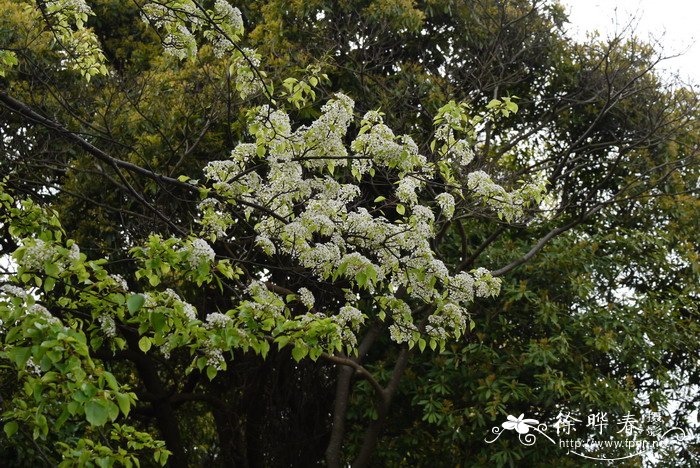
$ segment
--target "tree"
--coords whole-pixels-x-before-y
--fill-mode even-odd
[[[125,463],[152,451],[155,462],[166,462],[165,441],[173,467],[205,462],[207,456],[247,464],[285,464],[322,458],[334,466],[353,453],[359,466],[368,465],[384,426],[393,422],[389,411],[411,359],[426,348],[456,353],[453,343],[474,327],[493,323],[466,308],[475,298],[495,296],[504,276],[529,261],[553,238],[583,224],[622,226],[617,216],[602,218],[600,212],[662,193],[661,199],[675,200],[697,173],[692,132],[688,148],[674,154],[665,146],[694,120],[678,110],[695,96],[668,99],[647,71],[654,62],[651,50],[605,44],[575,53],[596,65],[583,82],[564,74],[554,83],[520,82],[522,67],[509,48],[537,22],[537,7],[478,4],[507,24],[525,23],[512,42],[499,42],[483,88],[476,89],[469,105],[448,100],[466,66],[441,71],[453,58],[434,52],[416,79],[394,89],[404,91],[423,85],[432,90],[429,101],[373,108],[396,97],[384,87],[363,84],[364,73],[304,63],[296,76],[286,77],[288,58],[269,58],[276,71],[268,80],[261,57],[274,57],[275,38],[265,38],[266,22],[252,36],[265,42],[256,50],[243,48],[242,14],[223,1],[210,5],[188,2],[95,5],[94,17],[84,4],[58,2],[28,10],[9,2],[4,61],[10,87],[0,97],[7,112],[4,133],[11,176],[4,188],[3,250],[13,251],[17,265],[4,288],[5,357],[25,393],[8,388],[5,418],[19,461]],[[374,80],[419,52],[453,44],[451,34],[440,40],[444,22],[464,19],[465,11],[447,16],[407,4],[390,11],[376,2],[348,7],[361,15],[329,50],[339,50],[337,65],[357,63],[353,55],[374,50],[351,45],[357,37],[385,48],[388,36],[413,34],[402,59],[383,56]],[[317,20],[298,23],[336,33],[340,10],[312,3],[300,10]],[[297,428],[296,440],[281,451],[269,433],[287,433]],[[549,151],[523,144],[530,136],[547,131]],[[365,97],[358,107],[348,95],[330,91],[329,81]],[[514,332],[502,321],[488,331],[491,341]],[[660,98],[654,108],[639,112],[630,99]],[[343,454],[346,414],[351,403],[350,452]],[[273,2],[261,12],[269,25],[283,9]],[[308,31],[285,26],[276,30],[304,42]],[[537,36],[542,47],[559,55],[562,42]],[[310,405],[304,399],[330,395],[333,404]],[[106,194],[94,177],[105,178],[117,191]],[[552,89],[561,94],[538,109],[537,105]],[[383,120],[414,135],[395,135]],[[513,244],[526,247],[524,256],[513,258]],[[149,22],[148,29],[132,19],[137,11]],[[357,419],[356,404],[375,419]],[[400,80],[412,76],[403,70],[385,79]],[[587,323],[573,321],[566,334],[580,329]],[[173,58],[159,58],[160,42]],[[454,59],[471,56],[459,45]],[[355,26],[375,28],[371,35],[358,32]],[[539,278],[529,269],[526,279],[536,284]],[[57,76],[72,78],[57,89]],[[87,208],[99,222],[82,216]],[[53,204],[59,217],[41,204]],[[492,417],[506,409],[494,405]],[[653,256],[649,267],[663,264]]]

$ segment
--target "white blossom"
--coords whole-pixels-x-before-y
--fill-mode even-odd
[[[302,304],[308,309],[312,309],[315,303],[315,299],[313,293],[309,289],[301,287],[298,291],[299,299]]]
[[[451,219],[454,213],[455,207],[455,202],[454,197],[450,194],[445,192],[440,194],[436,196],[436,201],[442,212],[443,216],[447,219]]]
[[[107,337],[112,337],[116,336],[116,325],[115,320],[111,316],[103,314],[98,317],[98,320],[100,324],[100,328]]]
[[[258,235],[256,238],[255,243],[266,255],[271,256],[275,255],[277,249],[274,244],[268,236],[264,235]]]
[[[29,270],[40,270],[44,268],[44,264],[53,260],[56,253],[55,248],[41,239],[37,239],[27,246],[20,264]]]
[[[29,358],[26,362],[25,367],[27,371],[36,375],[41,375],[41,369],[39,365],[37,365],[33,359],[33,357],[29,357]]]
[[[76,262],[80,260],[80,250],[78,245],[74,243],[71,246],[67,255],[67,259],[71,262]]]
[[[26,313],[29,315],[35,315],[44,319],[47,323],[52,324],[60,324],[60,320],[52,315],[48,309],[43,306],[39,304],[33,304],[27,309]]]
[[[495,297],[500,292],[501,282],[501,278],[493,277],[489,271],[484,268],[479,268],[473,271],[476,297]]]
[[[390,334],[391,340],[399,344],[406,343],[412,339],[413,333],[412,329],[398,324],[393,324],[388,327]]]
[[[455,158],[457,163],[461,166],[466,166],[473,160],[474,156],[474,152],[466,140],[458,140],[451,148],[451,152]]]
[[[13,285],[8,284],[0,286],[0,290],[9,295],[23,299],[27,297],[27,292],[23,289]]]
[[[205,240],[197,238],[191,241],[189,251],[188,259],[190,266],[194,269],[198,268],[201,265],[213,262],[215,255],[214,251],[211,247]]]
[[[474,279],[468,273],[462,272],[450,279],[449,287],[450,291],[450,297],[456,302],[466,304],[474,300]]]
[[[197,313],[196,309],[193,305],[186,302],[182,302],[183,309],[183,313],[187,318],[190,322],[191,321],[197,320]]]
[[[163,356],[166,360],[170,359],[172,348],[171,344],[169,341],[165,341],[159,348],[160,352],[164,355]]]
[[[365,318],[361,311],[354,307],[347,305],[340,309],[338,315],[334,317],[335,321],[340,325],[356,330],[359,328],[359,325],[364,324]]]
[[[408,205],[412,205],[418,203],[418,199],[416,191],[419,187],[419,181],[412,177],[406,177],[400,180],[396,193],[397,198],[402,202]]]
[[[117,274],[111,274],[109,277],[113,280],[114,284],[122,291],[126,292],[129,290],[128,285],[125,279],[121,276]]]
[[[217,312],[207,314],[205,328],[211,329],[224,328],[233,323],[232,318],[224,314]]]
[[[247,99],[262,89],[263,84],[260,78],[255,71],[260,65],[260,57],[258,53],[253,50],[248,48],[244,48],[242,53],[237,54],[231,68],[235,70],[236,74],[234,79],[235,87],[242,99]]]
[[[222,57],[234,48],[234,44],[232,41],[237,40],[243,33],[243,22],[240,10],[232,6],[225,0],[216,0],[214,7],[215,19],[223,33],[217,29],[210,30],[208,35],[214,47],[216,57]]]
[[[225,365],[225,361],[222,350],[211,346],[208,342],[208,344],[204,349],[205,356],[207,360],[207,364],[213,367],[217,370],[222,370]]]

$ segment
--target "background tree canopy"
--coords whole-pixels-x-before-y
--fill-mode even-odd
[[[699,262],[696,237],[700,224],[697,92],[655,73],[663,53],[627,32],[578,44],[564,34],[565,12],[557,2],[533,0],[226,1],[0,0],[0,339],[1,455],[5,466],[316,466],[486,466],[600,466],[545,442],[529,447],[507,434],[490,445],[483,440],[510,415],[525,414],[551,426],[562,413],[628,415],[666,427],[692,428],[700,397]],[[653,459],[635,456],[621,463],[690,466],[700,459],[697,443],[656,449]],[[620,457],[620,449],[597,447],[590,457]],[[575,436],[585,440],[601,434],[582,423]],[[625,439],[611,420],[604,437]]]

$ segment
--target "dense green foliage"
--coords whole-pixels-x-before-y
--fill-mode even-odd
[[[8,466],[93,464],[166,463],[176,466],[307,466],[325,464],[448,466],[585,466],[585,461],[543,441],[529,448],[507,434],[491,445],[483,440],[510,415],[525,414],[551,424],[560,412],[661,415],[664,427],[687,427],[699,400],[700,370],[698,143],[698,99],[692,88],[663,80],[654,73],[661,52],[629,35],[574,44],[563,32],[566,17],[557,3],[519,0],[385,0],[232,2],[242,13],[246,36],[230,21],[202,21],[193,44],[178,36],[178,27],[142,21],[150,3],[103,0],[88,2],[95,15],[84,16],[51,3],[0,0],[0,175],[0,255],[13,254],[13,263],[3,262],[0,284],[20,287],[23,293],[1,293],[0,310],[4,328],[0,387],[5,435],[0,441],[0,453]],[[372,265],[341,263],[320,274],[284,246],[305,247],[270,229],[266,238],[278,249],[271,256],[259,227],[309,211],[311,197],[285,198],[310,180],[331,177],[339,183],[358,186],[358,198],[338,205],[320,189],[312,193],[344,216],[367,208],[379,231],[403,223],[409,232],[421,232],[420,205],[434,210],[433,234],[404,241],[425,241],[452,276],[428,285],[436,290],[463,271],[485,268],[501,280],[500,295],[476,294],[463,323],[442,339],[425,331],[429,318],[450,296],[422,300],[409,285],[390,300],[376,298],[390,289]],[[266,189],[279,186],[274,152],[296,154],[296,129],[323,120],[329,102],[348,110],[338,91],[355,100],[338,146],[321,154],[322,164],[300,161],[300,172],[265,205]],[[255,144],[241,171],[264,181],[248,191],[212,173],[217,161],[234,160],[244,143]],[[417,150],[400,138],[381,140],[397,157],[375,154],[355,142],[377,130],[376,109],[396,135],[409,134]],[[468,176],[484,170],[516,200],[520,213],[488,196]],[[696,444],[656,453],[663,464],[691,466],[700,457]],[[264,103],[289,115],[294,133],[253,118]],[[395,188],[413,173],[425,176],[415,201]],[[375,159],[372,172],[356,172],[362,150]],[[464,141],[470,157],[462,164],[454,161],[456,141]],[[51,251],[32,269],[30,254],[38,245]],[[394,298],[410,306],[410,324],[398,316]],[[367,257],[389,244],[388,237],[377,244],[361,244]],[[397,272],[428,277],[433,273],[422,266]],[[399,322],[409,329],[404,340],[388,330]],[[225,208],[201,209],[204,199],[216,199]],[[447,121],[455,136],[441,139],[440,129]],[[185,44],[171,55],[163,53],[176,39]],[[234,41],[221,55],[222,33]],[[447,208],[445,192],[455,199],[453,214]],[[315,227],[312,244],[323,237],[323,227]],[[533,182],[546,179],[546,197]],[[602,450],[594,455],[613,457],[620,452]],[[582,425],[578,438],[594,434]],[[608,436],[622,438],[611,424]],[[625,462],[639,467],[641,457]]]

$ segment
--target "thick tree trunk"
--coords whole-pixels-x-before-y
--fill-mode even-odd
[[[400,353],[394,368],[390,382],[384,391],[382,397],[378,411],[378,416],[376,420],[372,422],[365,434],[361,448],[359,453],[353,464],[353,468],[363,468],[369,466],[372,455],[378,443],[380,434],[389,411],[391,402],[398,388],[399,383],[408,364],[409,351],[408,348],[403,348]]]
[[[173,408],[168,399],[166,388],[158,376],[156,367],[151,359],[138,348],[138,334],[125,334],[126,339],[129,346],[129,359],[135,364],[146,391],[151,397],[151,402],[156,420],[156,424],[168,450],[173,453],[168,460],[168,466],[175,468],[184,468],[188,467],[187,455],[183,444],[178,421]]]
[[[352,379],[354,371],[351,367],[345,366],[340,366],[338,370],[338,376],[333,415],[333,423],[331,435],[325,454],[326,462],[329,468],[341,468],[342,444],[345,432],[345,420],[350,393]]]
[[[166,401],[153,403],[157,424],[160,432],[167,447],[172,453],[168,461],[168,466],[175,468],[185,468],[188,466],[186,453],[182,441],[177,419],[171,405]]]
[[[354,373],[354,369],[348,366],[340,366],[338,370],[338,377],[334,404],[333,419],[331,435],[325,454],[326,463],[331,468],[340,468],[342,460],[342,444],[345,433],[345,421],[352,385],[352,380]],[[381,325],[375,324],[367,333],[363,338],[358,347],[358,353],[357,362],[361,364],[361,361],[371,348],[382,329]]]
[[[219,455],[221,459],[227,466],[239,468],[247,468],[250,466],[247,459],[247,451],[245,447],[244,436],[241,432],[240,427],[235,427],[237,422],[233,419],[233,415],[229,411],[225,411],[218,408],[213,408],[213,415],[217,429],[218,439],[219,439],[220,451]]]

